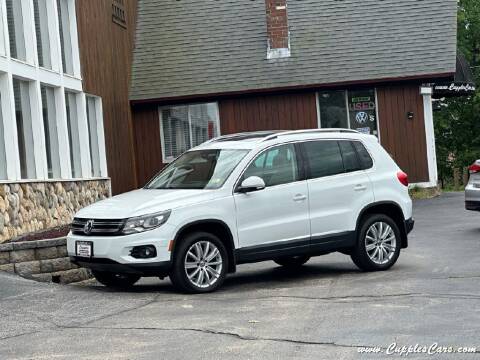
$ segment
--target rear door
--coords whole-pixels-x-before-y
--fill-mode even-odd
[[[354,233],[358,214],[364,207],[374,201],[374,196],[371,183],[368,176],[364,170],[354,145],[350,140],[317,140],[302,143],[303,152],[307,166],[307,183],[309,191],[309,203],[310,223],[313,246],[338,241],[355,241]]]

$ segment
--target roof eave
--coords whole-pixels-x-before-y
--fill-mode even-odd
[[[226,97],[260,94],[309,90],[314,89],[331,88],[358,85],[356,86],[376,84],[377,85],[383,85],[393,83],[398,83],[416,81],[432,82],[436,80],[454,78],[455,72],[447,72],[445,73],[424,74],[416,75],[410,75],[399,77],[390,77],[386,78],[344,81],[330,83],[326,83],[301,85],[295,85],[280,87],[252,89],[233,91],[229,91],[214,93],[196,94],[166,97],[161,97],[134,99],[129,99],[132,106],[144,104],[184,102],[202,99],[216,99]]]

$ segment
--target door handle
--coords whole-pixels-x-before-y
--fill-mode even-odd
[[[303,201],[307,199],[307,196],[302,194],[296,194],[293,198],[294,201]]]
[[[367,189],[367,187],[365,185],[361,184],[357,184],[356,186],[355,184],[354,190],[357,191],[363,191]]]

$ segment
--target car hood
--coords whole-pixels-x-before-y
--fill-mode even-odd
[[[172,189],[139,189],[112,197],[95,203],[80,210],[75,216],[83,218],[104,219],[120,219],[149,214],[202,202],[210,200],[218,196],[212,195],[219,192],[215,190],[194,190]]]

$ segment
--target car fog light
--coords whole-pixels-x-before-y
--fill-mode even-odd
[[[131,256],[138,259],[142,259],[153,258],[157,256],[157,254],[155,246],[151,245],[147,245],[143,246],[137,246],[132,249],[130,253]]]

